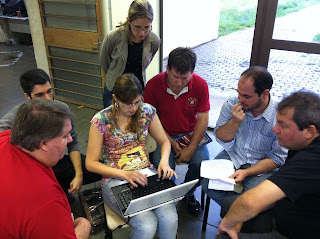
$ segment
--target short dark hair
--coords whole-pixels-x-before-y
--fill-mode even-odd
[[[188,72],[192,72],[194,71],[197,58],[196,55],[191,48],[187,47],[183,48],[184,47],[178,47],[170,52],[168,59],[168,67],[170,71],[173,67],[178,73],[184,74]]]
[[[72,119],[72,114],[67,105],[54,101],[46,99],[40,99],[36,98],[25,103],[21,105],[17,112],[17,115],[11,130],[11,144],[19,146],[32,152],[40,147],[40,143],[43,141],[47,141],[55,138],[63,134],[66,119]]]
[[[294,109],[293,121],[297,124],[298,127],[301,131],[311,125],[315,126],[318,132],[320,132],[320,99],[319,95],[318,95],[313,92],[304,90],[299,91],[295,92],[290,95],[286,97],[279,103],[278,107],[278,111],[280,114],[287,109],[291,108]]]
[[[48,82],[51,84],[50,78],[46,72],[44,70],[40,69],[33,69],[23,73],[20,77],[20,84],[24,92],[24,93],[28,94],[31,98],[31,94],[35,85],[43,85],[47,83]]]
[[[255,92],[260,96],[266,89],[271,90],[273,83],[273,79],[272,75],[268,72],[266,68],[261,66],[251,66],[245,71],[240,75],[244,77],[245,78],[252,78],[252,79],[254,83]]]

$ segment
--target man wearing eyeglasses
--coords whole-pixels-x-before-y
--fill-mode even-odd
[[[180,48],[173,49],[169,55],[167,68],[166,72],[163,72],[154,77],[147,83],[144,94],[145,102],[151,104],[157,109],[157,113],[171,143],[172,148],[169,161],[170,167],[175,169],[175,163],[188,163],[188,171],[185,178],[185,182],[200,178],[200,171],[201,161],[210,159],[207,146],[197,148],[206,131],[208,123],[208,113],[210,109],[208,86],[205,80],[193,73],[196,62],[196,54],[189,48]],[[189,191],[183,200],[192,214],[197,215],[200,213],[200,205],[194,195],[195,188],[200,185],[200,182]],[[176,140],[190,133],[193,132],[190,143],[184,148],[180,147]],[[161,153],[158,146],[156,150],[153,154],[153,164],[158,167],[161,157]]]

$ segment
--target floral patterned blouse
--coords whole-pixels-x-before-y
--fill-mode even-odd
[[[111,118],[111,106],[99,112],[92,118],[91,123],[96,126],[103,136],[104,140],[103,145],[103,160],[105,165],[115,168],[125,170],[133,171],[148,167],[151,165],[145,147],[146,138],[148,134],[148,129],[155,115],[156,111],[154,107],[146,103],[141,104],[142,112],[139,119],[140,126],[139,133],[141,133],[141,141],[138,141],[136,133],[124,133],[117,124],[116,128],[111,133],[111,127],[114,122]],[[107,177],[103,179],[103,182],[110,178]]]

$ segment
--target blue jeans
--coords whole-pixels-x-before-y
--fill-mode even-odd
[[[111,91],[110,92],[106,86],[104,88],[103,98],[103,102],[104,108],[106,108],[112,104],[113,94],[113,90]]]
[[[209,179],[205,178],[204,178],[201,183],[203,191],[212,199],[221,206],[225,198],[228,197],[232,196],[237,195],[237,193],[232,191],[224,191],[220,190],[208,189],[208,185]],[[271,176],[274,172],[272,171],[273,172],[268,172],[261,175],[247,176],[243,181],[243,192],[244,192],[256,186]],[[218,154],[215,158],[216,159],[226,159],[231,160],[230,155],[229,157],[228,153],[224,150]],[[251,165],[247,164],[240,166],[240,169],[245,169],[250,167]]]
[[[193,180],[195,179],[201,179],[200,176],[200,170],[201,162],[204,160],[208,160],[209,158],[209,153],[206,145],[196,150],[190,161],[189,163],[188,161],[188,170],[186,174],[184,182],[188,182]],[[153,163],[156,168],[159,166],[161,158],[161,150],[158,144],[156,149],[153,153]],[[172,169],[175,169],[176,164],[175,153],[173,149],[172,148],[169,158],[169,164]],[[186,195],[186,197],[193,195],[194,192],[196,188],[200,185],[201,181],[202,180],[199,180],[199,181]],[[179,138],[183,136],[184,135],[171,135],[171,136],[174,140]]]
[[[173,202],[150,211],[144,212],[130,218],[129,223],[133,228],[130,238],[133,239],[153,239],[156,233],[160,239],[175,239],[176,237],[178,225],[178,217],[176,208]],[[118,185],[121,180],[119,179],[110,179],[103,185],[102,190],[102,194],[104,202],[115,212],[120,216],[123,217],[118,206],[117,205],[116,200],[110,188]],[[128,222],[128,217],[124,219]]]

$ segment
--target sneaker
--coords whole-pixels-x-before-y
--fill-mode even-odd
[[[75,197],[73,196],[74,195],[68,192],[66,195],[69,203],[70,205],[73,201],[74,203]]]
[[[182,200],[187,206],[190,213],[192,213],[194,215],[199,215],[201,210],[200,204],[197,200],[194,195],[190,195],[192,196],[184,197]]]

